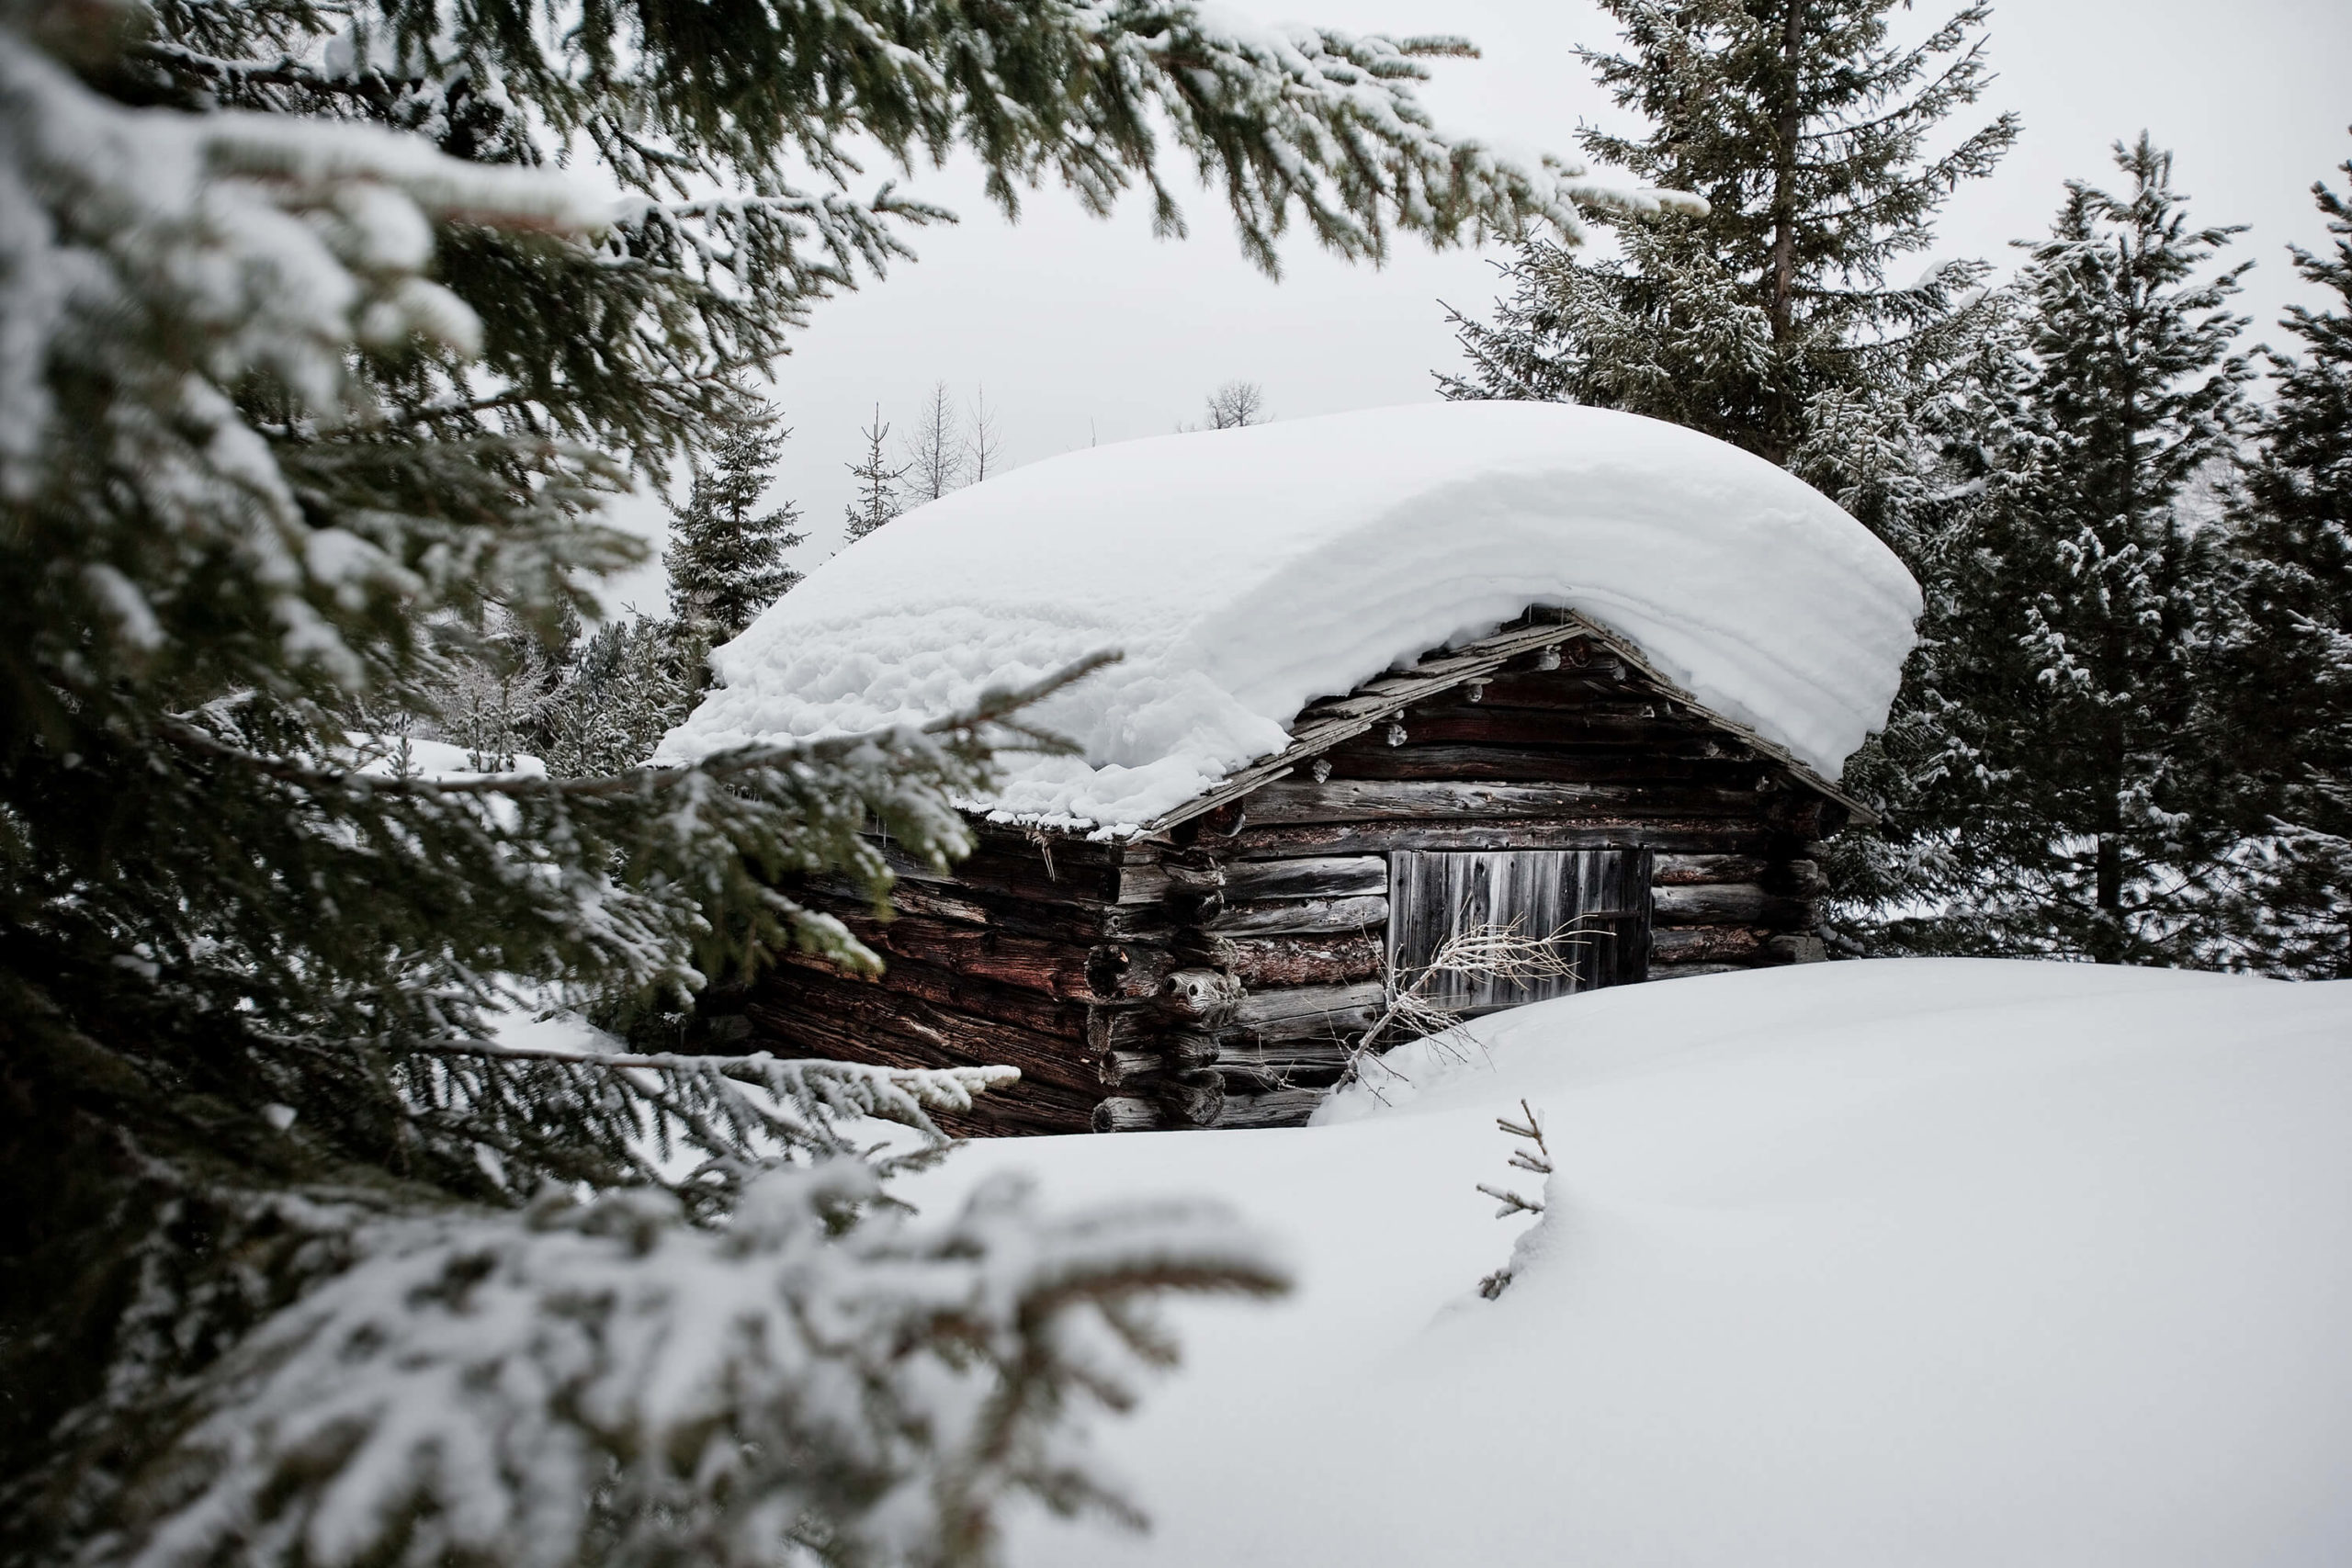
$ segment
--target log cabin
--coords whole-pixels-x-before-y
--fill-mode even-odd
[[[794,895],[841,918],[886,964],[872,978],[786,953],[756,981],[707,995],[703,1027],[746,1048],[905,1066],[1006,1063],[1024,1076],[956,1129],[978,1134],[1284,1126],[1306,1120],[1393,996],[1460,930],[1494,925],[1561,940],[1569,972],[1524,983],[1451,976],[1439,1000],[1465,1015],[1593,988],[1820,960],[1821,840],[1870,814],[1837,784],[1838,764],[1884,716],[1917,609],[1917,586],[1869,533],[1789,475],[1702,436],[1630,416],[1540,404],[1447,404],[1136,443],[1047,461],[910,513],[832,560],[714,660],[722,684],[667,746],[675,754],[912,718],[1093,648],[1125,646],[1129,660],[1042,705],[1037,720],[1076,740],[1080,756],[1017,761],[990,797],[965,802],[977,847],[949,874],[902,857],[887,920],[847,884],[803,884]]]

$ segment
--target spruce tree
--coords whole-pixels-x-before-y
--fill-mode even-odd
[[[802,576],[784,562],[784,553],[803,542],[805,536],[792,530],[799,516],[790,502],[766,513],[758,511],[783,444],[789,435],[773,411],[760,409],[727,427],[694,481],[687,504],[673,514],[673,541],[664,555],[672,614],[684,636],[708,646],[731,640]]]
[[[1887,20],[1899,0],[1601,0],[1623,31],[1623,52],[1578,51],[1619,105],[1648,121],[1642,135],[1583,132],[1587,150],[1652,182],[1705,197],[1707,212],[1634,223],[1614,221],[1623,254],[1594,264],[1542,239],[1522,248],[1492,325],[1455,316],[1469,370],[1439,378],[1448,397],[1555,400],[1627,410],[1701,430],[1794,469],[1893,536],[1904,528],[1869,492],[1886,461],[1899,466],[1912,412],[1954,361],[1966,357],[1984,318],[1972,299],[1982,264],[1945,263],[1911,283],[1890,283],[1890,269],[1932,243],[1932,219],[1956,185],[1986,175],[2018,134],[2015,117],[2000,116],[1937,154],[1928,143],[1952,114],[1977,100],[1990,81],[1981,33],[1988,7],[1971,4],[1914,45],[1890,43]]]
[[[1951,424],[1930,604],[1894,729],[1899,755],[1890,763],[1891,840],[1916,874],[1875,934],[1879,946],[1897,951],[2044,953],[2110,963],[2215,963],[2235,840],[2229,811],[2239,754],[2213,697],[2228,530],[2200,489],[2228,465],[2251,418],[2244,389],[2250,367],[2232,348],[2244,321],[2224,308],[2244,269],[2205,270],[2235,229],[2193,226],[2171,181],[2171,160],[2144,136],[2116,156],[2132,186],[2120,196],[2073,182],[2051,238],[2037,244],[2017,287],[2016,341]]]
[[[881,421],[877,404],[871,423],[862,431],[867,446],[862,460],[846,466],[861,486],[858,496],[844,507],[847,542],[854,543],[865,537],[891,521],[905,509],[899,484],[908,471],[908,466],[890,467],[885,451],[889,426]]]
[[[1170,230],[1180,219],[1155,176],[1167,141],[1210,174],[1261,263],[1294,218],[1344,255],[1377,258],[1397,228],[1441,242],[1575,216],[1600,190],[1563,165],[1500,158],[1433,130],[1409,91],[1429,47],[1305,29],[1261,34],[1196,8],[826,4],[693,17],[647,6],[130,4],[20,0],[0,10],[0,1559],[9,1562],[964,1562],[985,1558],[1001,1497],[1112,1506],[1072,1445],[1072,1416],[1168,1354],[1136,1308],[1163,1288],[1272,1290],[1279,1271],[1223,1217],[1182,1208],[1057,1218],[1003,1186],[936,1222],[892,1210],[855,1116],[895,1117],[936,1148],[933,1114],[1008,1080],[1000,1068],[930,1072],[507,1044],[492,1026],[508,1006],[691,988],[756,953],[798,942],[854,967],[872,956],[777,888],[789,874],[825,873],[887,893],[870,828],[939,864],[969,845],[950,799],[985,786],[988,759],[1036,691],[997,694],[933,725],[573,779],[410,770],[352,733],[354,714],[424,712],[451,661],[508,618],[547,644],[595,576],[643,553],[601,517],[630,477],[713,447],[811,301],[900,254],[922,204],[843,188],[872,145],[902,162],[972,148],[1001,203],[1054,176],[1100,211],[1141,179]],[[561,161],[591,161],[617,204],[552,176]]]
[[[2226,649],[2226,710],[2236,729],[2232,754],[2249,843],[2235,928],[2236,961],[2280,974],[2352,978],[2352,204],[2322,182],[2312,191],[2335,240],[2328,254],[2292,252],[2300,275],[2333,297],[2324,310],[2293,306],[2280,325],[2301,341],[2304,358],[2273,357],[2275,395],[2263,421],[2261,444],[2245,474],[2233,597],[2236,620]]]

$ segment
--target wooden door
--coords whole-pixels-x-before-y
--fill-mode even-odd
[[[1513,927],[1521,936],[1555,939],[1576,974],[1523,985],[1487,977],[1441,981],[1431,998],[1454,1011],[1484,1011],[1645,978],[1649,946],[1651,853],[1646,848],[1587,851],[1511,851],[1479,852],[1394,852],[1390,857],[1389,953],[1392,975],[1406,985],[1424,970],[1447,940],[1460,931],[1488,925]]]

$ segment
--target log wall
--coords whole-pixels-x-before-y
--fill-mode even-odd
[[[1601,650],[1575,644],[1526,655],[1488,679],[1408,709],[1216,812],[1133,843],[1103,844],[981,825],[979,849],[949,877],[901,863],[893,919],[882,919],[846,886],[810,885],[792,891],[842,919],[888,964],[876,979],[791,956],[729,1004],[743,1021],[727,1032],[756,1047],[910,1066],[986,1061],[1020,1066],[1024,1082],[950,1129],[964,1134],[1279,1125],[1305,1121],[1384,1003],[1389,852],[1643,848],[1653,851],[1651,979],[1815,959],[1821,878],[1812,845],[1843,822],[1843,809]]]

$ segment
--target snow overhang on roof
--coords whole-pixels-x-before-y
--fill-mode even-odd
[[[664,758],[928,720],[967,705],[988,687],[1024,684],[1103,648],[1125,658],[1041,704],[1033,717],[1080,744],[1080,757],[1009,756],[1001,784],[978,807],[1044,825],[1135,830],[1172,816],[1295,745],[1289,728],[1306,704],[1414,663],[1427,649],[1487,638],[1534,604],[1569,611],[1623,641],[1658,679],[1825,782],[1886,717],[1921,604],[1917,585],[1886,547],[1837,506],[1780,468],[1710,437],[1637,416],[1550,403],[1421,404],[1091,448],[1023,468],[910,513],[828,561],[712,659],[722,683],[662,746]]]

